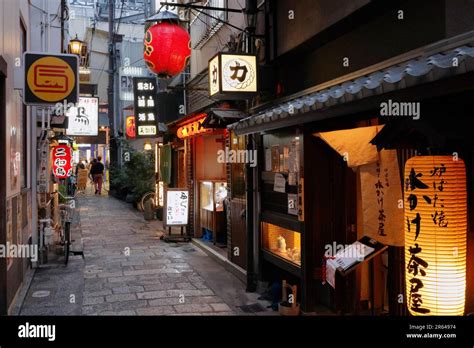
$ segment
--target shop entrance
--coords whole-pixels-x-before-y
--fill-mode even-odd
[[[347,165],[341,156],[320,139],[308,136],[310,149],[306,148],[305,152],[310,154],[311,161],[306,161],[305,177],[312,178],[305,183],[312,182],[311,187],[306,186],[306,193],[314,197],[312,207],[308,210],[313,212],[313,218],[315,222],[312,227],[314,233],[312,243],[314,255],[315,266],[322,263],[327,246],[351,244],[357,240],[356,222],[357,210],[357,176]],[[328,284],[322,285],[320,281],[316,282],[315,292],[316,296],[316,305],[321,305],[335,311],[346,312],[353,312],[356,306],[357,290],[355,272],[344,279],[337,279],[336,290]]]
[[[232,163],[230,175],[231,179],[231,198],[230,202],[231,239],[230,243],[231,247],[231,261],[235,264],[244,269],[247,269],[246,218],[246,198],[245,175],[245,163]],[[232,132],[230,139],[230,146],[231,150],[240,151],[245,150],[246,144],[244,136],[237,136]]]
[[[196,137],[196,166],[195,166],[197,189],[196,196],[198,197],[197,212],[198,229],[195,233],[197,237],[202,237],[203,241],[211,243],[218,251],[222,251],[223,256],[226,256],[227,237],[226,214],[224,202],[227,196],[226,164],[217,162],[217,156],[220,150],[224,150],[224,135],[215,135]]]

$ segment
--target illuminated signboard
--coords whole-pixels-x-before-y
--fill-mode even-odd
[[[178,129],[177,134],[178,138],[183,139],[184,139],[188,137],[200,134],[212,132],[213,130],[214,129],[204,128],[202,124],[206,118],[206,117],[205,113],[203,117],[198,120],[184,125],[179,128]]]
[[[78,105],[73,107],[70,107],[66,113],[67,117],[69,118],[68,125],[66,132],[67,135],[76,136],[98,136],[99,120],[99,98],[91,97],[80,97]]]
[[[247,99],[257,94],[258,88],[257,60],[256,56],[251,55],[219,53],[209,61],[209,91],[211,97],[219,99]]]
[[[58,54],[54,55],[48,54],[39,54],[27,52],[23,55],[23,60],[25,72],[24,76],[24,103],[27,105],[49,105],[59,103],[77,103],[79,94],[79,80],[78,67],[79,65],[78,56],[67,54]]]
[[[189,190],[185,189],[167,189],[164,196],[164,226],[185,226],[188,224],[189,206]]]
[[[135,121],[136,133],[137,138],[155,138],[158,134],[157,102],[157,86],[155,77],[147,78],[138,77],[140,78],[133,78],[134,101]]]

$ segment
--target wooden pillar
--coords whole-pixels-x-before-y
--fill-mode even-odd
[[[6,95],[5,86],[7,74],[7,64],[1,55],[0,57],[0,128],[3,132],[0,136],[0,154],[4,155],[7,153],[6,148],[6,139],[5,135],[6,123]],[[2,217],[0,220],[0,245],[6,245],[6,236],[7,232],[6,229],[7,225],[6,212],[6,161],[1,159],[0,164],[0,216]],[[0,315],[6,315],[8,310],[7,305],[7,277],[6,258],[3,256],[0,260]]]

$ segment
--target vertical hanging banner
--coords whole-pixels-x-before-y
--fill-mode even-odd
[[[407,306],[410,314],[418,316],[423,315],[448,316],[465,314],[467,234],[467,192],[466,169],[463,161],[452,156],[418,156],[408,160],[405,166],[405,263]]]
[[[53,168],[52,166],[54,176],[58,179],[66,179],[72,175],[72,164],[73,156],[72,152],[73,152],[71,147],[67,145],[62,144],[53,148],[52,153],[52,160]]]
[[[150,78],[133,78],[134,104],[135,117],[136,137],[139,138],[155,138],[158,134],[157,103],[157,85],[155,76]]]
[[[397,246],[404,246],[403,223],[403,207],[400,203],[402,199],[402,190],[397,155],[396,150],[382,150],[378,155],[378,160],[374,163],[364,165],[360,166],[360,176],[362,203],[363,219],[363,230],[365,235],[374,239],[386,245]]]

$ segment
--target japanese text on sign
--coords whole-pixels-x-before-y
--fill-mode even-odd
[[[165,207],[165,225],[170,226],[183,226],[188,224],[189,197],[189,192],[186,190],[170,190],[166,192]]]
[[[153,137],[157,136],[158,130],[157,105],[157,87],[155,78],[133,78],[134,92],[134,105],[136,118],[135,120],[135,124],[137,131],[137,137]]]
[[[53,173],[56,178],[61,179],[69,178],[72,174],[72,150],[70,146],[64,145],[57,145],[53,150],[52,157],[53,169]]]

